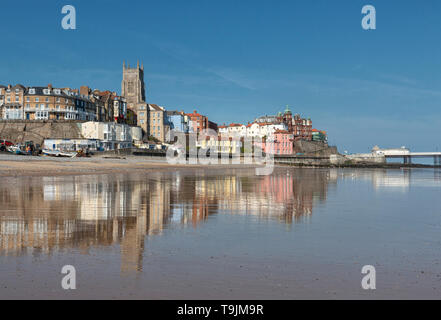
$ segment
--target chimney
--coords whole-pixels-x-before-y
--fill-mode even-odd
[[[88,96],[90,91],[89,87],[87,86],[81,86],[80,89],[80,94],[84,96]]]
[[[48,86],[48,89],[52,89],[52,87],[53,89],[52,84],[48,84],[47,88]]]

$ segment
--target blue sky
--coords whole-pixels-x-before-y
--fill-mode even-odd
[[[263,114],[275,114],[289,104],[293,111],[312,118],[314,127],[328,131],[330,143],[338,146],[340,151],[360,152],[367,151],[375,144],[387,147],[406,145],[414,150],[441,150],[439,130],[441,126],[441,2],[437,0],[414,1],[302,0],[250,1],[246,0],[162,1],[63,0],[59,1],[26,1],[1,3],[0,26],[2,33],[2,49],[0,53],[0,84],[45,85],[77,87],[83,85],[120,92],[123,59],[134,66],[138,58],[144,63],[148,102],[163,105],[170,109],[190,111],[196,109],[218,123],[241,122],[246,123]],[[377,12],[377,30],[366,31],[361,28],[361,8],[366,4],[375,5]],[[62,30],[61,25],[61,7],[67,4],[75,5],[77,12],[77,30]]]

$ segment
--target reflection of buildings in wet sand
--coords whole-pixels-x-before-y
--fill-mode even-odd
[[[365,180],[371,182],[374,189],[378,191],[385,191],[383,190],[406,192],[412,187],[441,187],[441,169],[437,168],[432,169],[426,168],[421,169],[415,168],[410,169],[405,168],[403,169],[382,169],[360,170],[341,170],[339,171],[335,170],[337,176],[342,179],[359,180]],[[419,174],[413,174],[417,172]]]
[[[205,220],[209,213],[209,209],[217,206],[217,210],[210,210],[214,212],[225,212],[233,214],[249,214],[264,218],[277,218],[286,223],[292,223],[293,217],[296,221],[302,217],[311,215],[314,203],[326,200],[326,195],[329,181],[337,181],[327,171],[313,170],[282,170],[274,172],[271,176],[253,177],[231,175],[220,177],[195,179],[195,191],[193,203],[192,224]]]
[[[412,170],[404,169],[406,170],[399,170],[377,169],[372,170],[359,170],[341,171],[340,176],[345,179],[360,180],[360,179],[364,180],[371,181],[373,188],[380,191],[385,189],[405,191],[408,190],[411,184],[411,176]]]
[[[440,169],[435,168],[432,173],[432,169],[404,169],[400,171],[390,171],[377,172],[373,174],[372,179],[375,189],[381,189],[386,187],[392,190],[396,190],[407,191],[412,187],[441,187],[441,178]],[[417,174],[415,174],[415,170],[419,170]]]
[[[315,204],[326,200],[328,186],[331,177],[327,171],[313,170],[282,170],[272,175],[262,177],[261,183],[254,186],[255,191],[251,193],[257,199],[251,199],[250,203],[249,212],[259,212],[260,215],[270,217],[275,215],[280,220],[286,223],[292,223],[293,219],[298,220],[311,215]]]
[[[120,244],[121,256],[121,268],[122,272],[142,269],[142,260],[146,236],[161,233],[165,225],[171,222],[181,224],[191,223],[194,227],[214,213],[249,214],[256,216],[260,219],[276,219],[289,224],[294,220],[311,215],[314,205],[326,199],[328,184],[334,180],[328,170],[275,170],[272,176],[257,177],[236,173],[230,173],[224,176],[204,174],[200,175],[175,173],[171,176],[160,174],[151,174],[145,180],[135,179],[121,175],[54,177],[19,179],[10,182],[6,181],[0,185],[0,255],[35,254],[43,253],[49,254],[55,251],[74,248],[84,252],[95,246],[107,246]]]
[[[73,202],[58,201],[48,202],[44,202],[44,185],[32,183],[32,179],[18,180],[12,180],[3,182],[0,188],[0,200],[2,204],[0,211],[0,247],[3,255],[10,253],[17,254],[24,253],[25,250],[32,250],[36,253],[41,251],[46,253],[50,252],[53,248],[58,247],[64,243],[66,239],[73,239],[73,235],[75,223],[75,216],[78,209],[77,204]],[[9,187],[9,184],[14,185],[14,187]]]
[[[67,248],[78,248],[86,251],[93,246],[111,245],[117,243],[121,243],[122,270],[141,269],[145,235],[159,233],[167,221],[169,202],[169,191],[166,183],[149,181],[145,182],[131,182],[121,177],[97,176],[94,181],[88,177],[79,176],[68,178],[43,178],[39,181],[28,184],[22,181],[18,187],[10,188],[0,187],[0,198],[4,204],[0,210],[0,255],[46,252]]]
[[[194,195],[192,205],[192,216],[191,221],[194,226],[199,222],[205,220],[209,214],[218,212],[218,209],[221,209],[221,202],[227,200],[232,201],[236,195],[241,194],[240,185],[236,180],[236,176],[226,176],[222,177],[204,177],[195,181]]]
[[[382,170],[377,170],[372,172],[372,176],[371,177],[373,185],[375,189],[388,188],[393,188],[397,189],[398,188],[404,191],[408,189],[410,185],[410,170],[405,170],[402,172],[393,172]]]
[[[441,169],[438,168],[434,170],[434,180],[438,182],[441,182]]]

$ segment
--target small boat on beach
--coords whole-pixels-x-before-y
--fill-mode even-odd
[[[40,148],[38,144],[36,145],[31,141],[27,141],[23,143],[19,143],[15,145],[14,146],[11,142],[10,145],[6,147],[6,151],[18,155],[38,155],[39,153]]]
[[[18,144],[16,145],[15,145],[7,147],[7,151],[14,154],[19,155],[32,155],[32,152],[27,147],[23,145]]]
[[[23,154],[21,149],[20,146],[13,145],[8,147],[7,146],[7,151],[11,153],[13,153],[19,155]]]
[[[59,157],[68,157],[72,158],[77,156],[77,152],[72,152],[57,150],[53,150],[43,149],[42,152],[42,154],[46,156]]]

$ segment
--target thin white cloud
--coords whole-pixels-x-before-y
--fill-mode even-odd
[[[235,70],[226,68],[208,68],[210,69],[206,69],[206,71],[216,75],[217,76],[228,82],[232,83],[242,88],[248,89],[251,90],[256,90],[255,82],[254,79],[250,79],[245,75]]]

